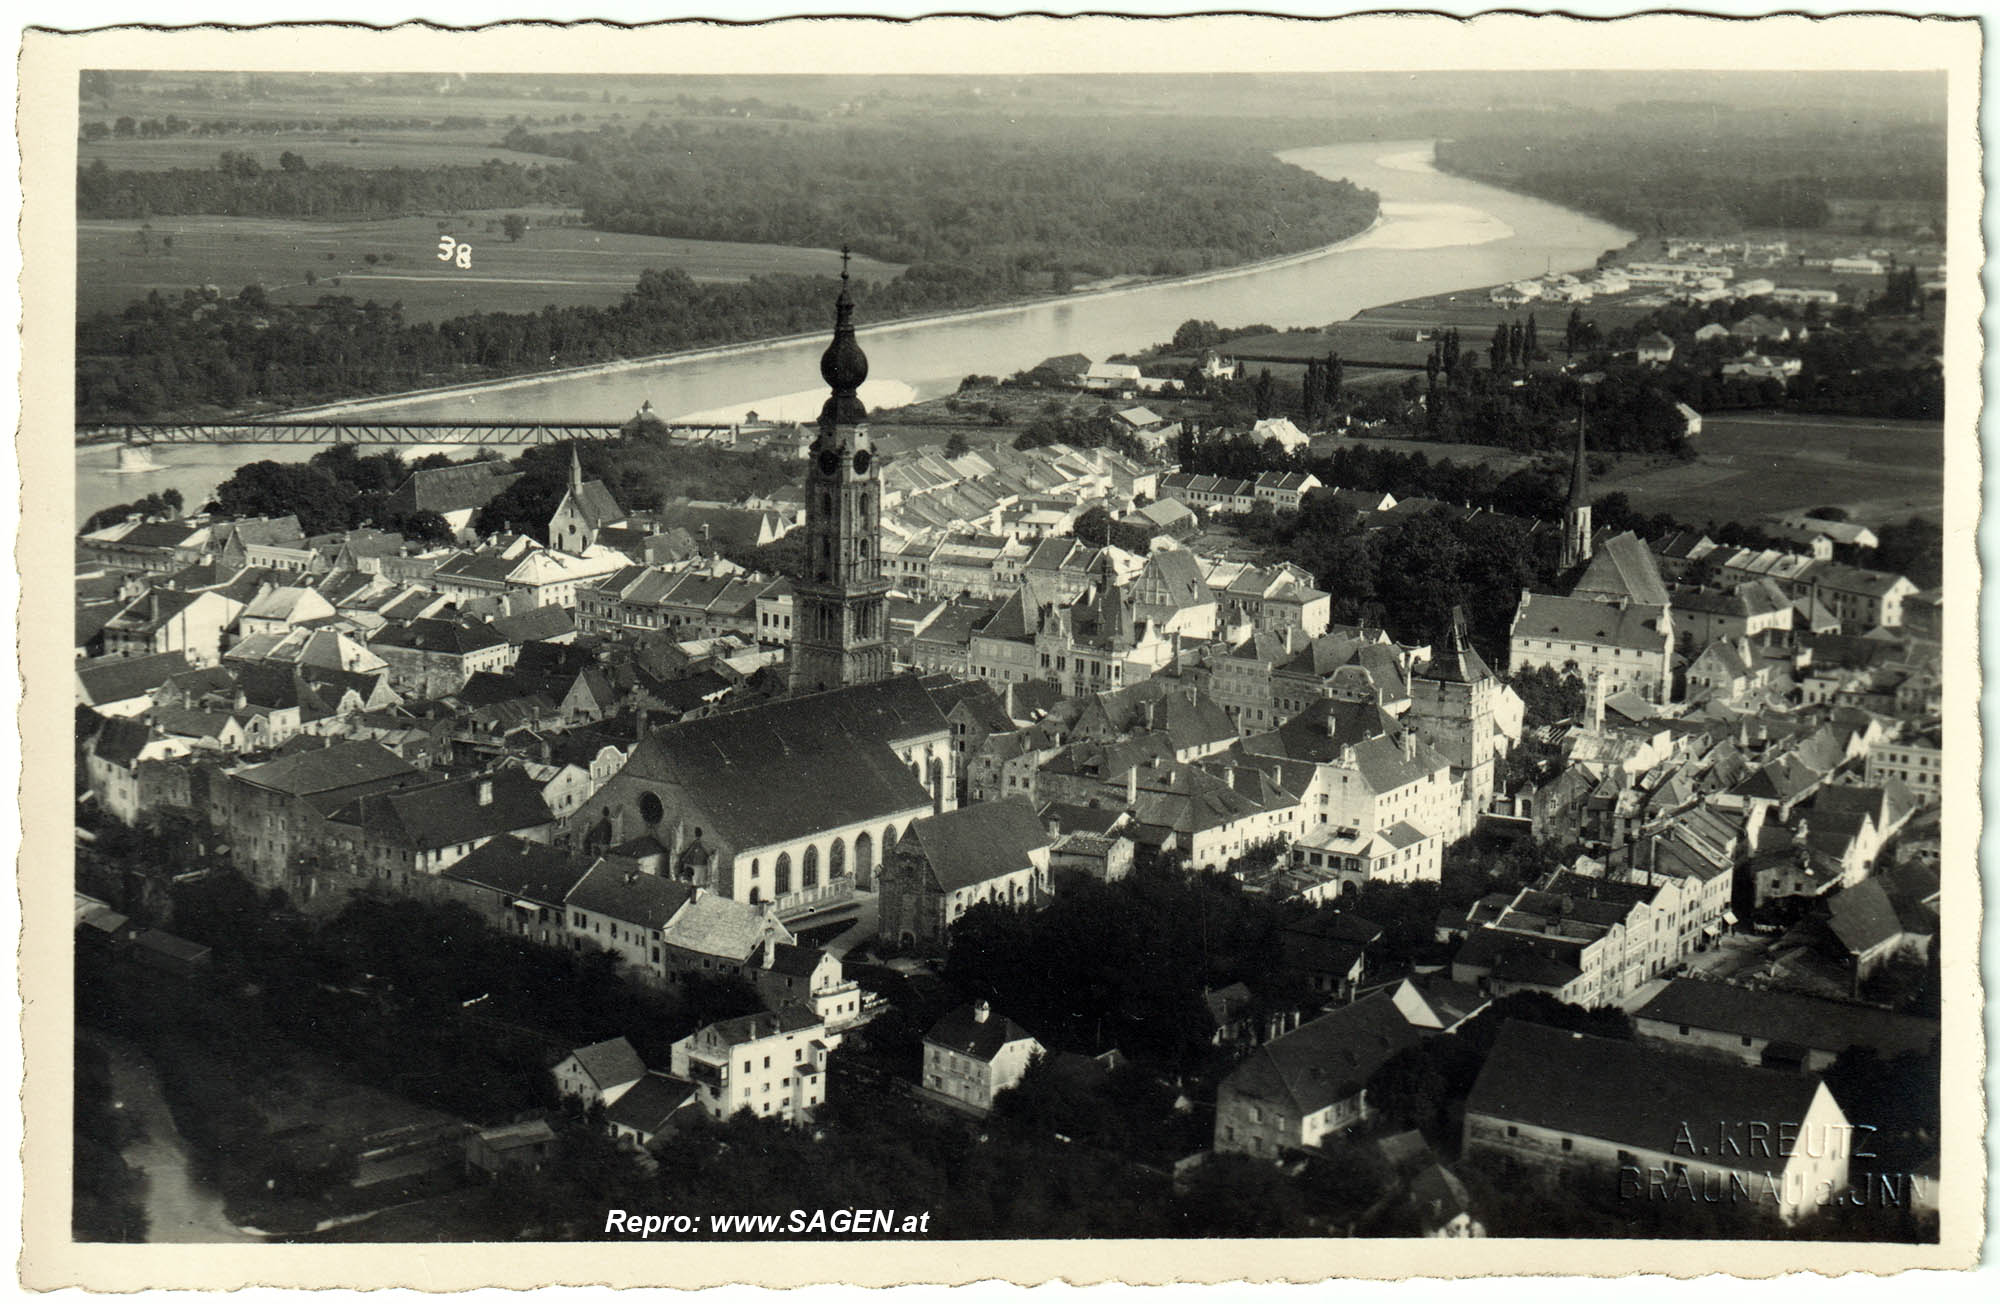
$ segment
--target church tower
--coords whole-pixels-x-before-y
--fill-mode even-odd
[[[1567,573],[1589,560],[1592,550],[1592,527],[1588,488],[1588,471],[1586,457],[1584,412],[1580,407],[1570,489],[1564,516],[1560,569]]]
[[[858,390],[868,374],[868,361],[856,342],[845,250],[834,338],[821,358],[820,371],[832,391],[819,416],[817,436],[811,446],[805,488],[806,507],[804,576],[794,584],[794,620],[790,683],[795,694],[881,680],[891,673],[885,598],[891,583],[881,575],[879,553],[881,497],[879,475]]]

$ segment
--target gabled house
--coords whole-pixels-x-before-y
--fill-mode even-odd
[[[1275,1159],[1289,1151],[1317,1145],[1323,1138],[1364,1121],[1372,1112],[1365,1084],[1376,1069],[1398,1052],[1417,1043],[1421,1035],[1386,994],[1377,994],[1309,1021],[1257,1048],[1223,1080],[1218,1089],[1214,1141],[1215,1151]]]
[[[438,894],[470,906],[491,926],[545,945],[564,946],[568,942],[564,902],[589,867],[587,862],[557,847],[511,834],[502,834],[488,840],[438,873],[435,887]]]
[[[1017,797],[967,806],[911,822],[884,865],[880,887],[878,934],[887,941],[941,949],[951,924],[973,905],[988,902],[1025,908],[1042,904],[1050,888],[1049,855],[1054,840],[1027,801]]]
[[[604,1123],[613,1138],[642,1152],[648,1151],[660,1140],[672,1133],[682,1122],[699,1114],[696,1083],[660,1072],[649,1072],[605,1108]]]
[[[998,1094],[1017,1085],[1033,1061],[1043,1054],[1044,1048],[1031,1034],[1010,1019],[995,1015],[989,1003],[982,999],[947,1013],[925,1034],[920,1094],[981,1116],[990,1112]]]
[[[1816,1076],[1749,1068],[1647,1046],[1510,1020],[1502,1030],[1465,1104],[1464,1150],[1504,1155],[1567,1183],[1586,1183],[1608,1197],[1624,1191],[1636,1197],[1663,1187],[1675,1197],[1776,1213],[1790,1223],[1818,1207],[1825,1196],[1846,1188],[1854,1134],[1833,1095]]]
[[[542,843],[552,840],[556,823],[532,777],[510,768],[364,795],[329,815],[326,854],[348,871],[401,888],[424,876],[434,876],[491,839],[504,835]]]
[[[619,1037],[575,1049],[551,1070],[558,1093],[565,1097],[578,1100],[586,1107],[613,1104],[647,1075],[647,1069],[627,1038]]]

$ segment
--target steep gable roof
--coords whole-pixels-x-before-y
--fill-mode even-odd
[[[507,833],[494,837],[440,872],[440,876],[485,888],[507,896],[527,899],[540,904],[561,904],[586,871],[587,865],[565,851]]]
[[[1626,531],[1606,539],[1594,549],[1591,561],[1572,590],[1572,596],[1623,600],[1653,606],[1666,606],[1670,600],[1653,554],[1634,533]]]
[[[171,676],[190,670],[190,661],[184,653],[176,651],[129,658],[104,658],[78,664],[76,672],[86,705],[99,706],[136,699],[161,687]]]
[[[374,837],[406,847],[424,849],[448,846],[553,823],[554,818],[543,799],[540,784],[521,770],[508,769],[364,796],[333,815],[333,820],[365,829]]]
[[[1223,1090],[1268,1103],[1302,1118],[1362,1092],[1371,1074],[1396,1053],[1417,1043],[1421,1034],[1407,1021],[1387,993],[1378,993],[1313,1020],[1259,1048],[1224,1080]]]
[[[647,1073],[645,1064],[628,1040],[622,1036],[575,1049],[570,1055],[600,1091],[643,1079]]]
[[[649,1072],[644,1075],[605,1110],[605,1122],[610,1126],[627,1128],[645,1137],[655,1136],[666,1128],[673,1115],[689,1105],[697,1089],[693,1082],[658,1072]]]
[[[696,892],[692,885],[639,871],[635,862],[622,857],[603,857],[580,879],[564,901],[571,908],[588,911],[649,930],[664,928]]]
[[[1006,1046],[1023,1041],[1034,1041],[1033,1036],[1009,1018],[988,1013],[982,1018],[977,1006],[969,1004],[953,1009],[931,1027],[923,1039],[927,1045],[934,1045],[990,1063]]]
[[[1050,846],[1053,840],[1026,799],[1010,798],[1002,801],[978,803],[914,821],[905,837],[915,838],[941,888],[948,892],[982,883],[1031,867],[1030,853]]]

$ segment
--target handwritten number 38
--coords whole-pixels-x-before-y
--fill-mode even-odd
[[[458,242],[454,237],[447,235],[440,238],[437,257],[440,261],[454,264],[461,269],[471,268],[472,246]]]

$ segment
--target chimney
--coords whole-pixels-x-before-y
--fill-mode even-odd
[[[649,709],[640,705],[636,714],[634,742],[642,742],[646,737],[649,719]]]
[[[1592,675],[1589,687],[1589,712],[1590,726],[1593,731],[1601,731],[1604,726],[1604,714],[1607,695],[1605,688],[1602,673]]]
[[[482,807],[490,806],[493,802],[494,788],[493,781],[490,777],[481,779],[477,786],[477,804]]]
[[[1003,710],[1010,721],[1016,719],[1016,685],[1010,681],[1005,684],[1003,691]]]
[[[1126,798],[1128,807],[1136,807],[1138,792],[1138,767],[1136,763],[1128,773]]]
[[[991,1012],[990,1005],[986,1000],[982,999],[975,1002],[973,1009],[974,1022],[982,1024],[988,1021]]]
[[[1417,736],[1414,728],[1405,728],[1402,735],[1403,751],[1406,760],[1414,761],[1416,756]]]

